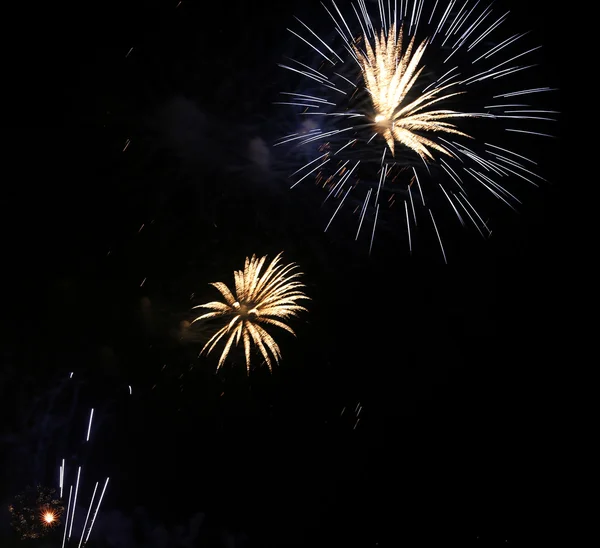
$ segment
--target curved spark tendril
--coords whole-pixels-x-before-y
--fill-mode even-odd
[[[250,258],[246,257],[244,269],[234,272],[235,289],[233,293],[222,281],[210,284],[220,292],[225,302],[215,301],[193,307],[193,309],[204,308],[212,311],[196,317],[191,323],[221,317],[228,317],[228,323],[216,332],[206,344],[201,351],[210,354],[220,340],[228,336],[216,370],[222,366],[229,353],[234,342],[236,346],[243,340],[247,371],[250,372],[251,352],[252,343],[258,348],[271,371],[274,359],[277,364],[282,356],[279,347],[273,338],[260,324],[275,326],[296,335],[284,321],[297,316],[298,312],[308,310],[297,303],[301,300],[310,300],[303,292],[304,285],[296,280],[301,274],[294,263],[286,265],[279,264],[282,253],[279,253],[267,267],[263,270],[267,257],[258,258],[254,255]]]
[[[375,50],[365,38],[366,54],[362,53],[356,45],[353,46],[367,91],[371,98],[375,113],[374,120],[377,129],[384,138],[393,156],[394,142],[398,142],[413,150],[424,160],[434,160],[429,147],[449,156],[455,156],[447,148],[417,133],[421,131],[442,132],[469,137],[444,120],[461,117],[475,117],[475,114],[461,113],[450,110],[425,110],[433,104],[459,94],[460,92],[440,96],[441,92],[449,88],[452,84],[440,87],[436,87],[404,105],[407,95],[425,67],[418,67],[427,46],[426,39],[413,51],[415,36],[412,37],[406,50],[402,54],[403,28],[397,34],[394,22],[386,35],[382,29],[379,39],[375,38]]]

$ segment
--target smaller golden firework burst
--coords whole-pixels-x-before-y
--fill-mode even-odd
[[[235,289],[233,293],[223,282],[211,283],[224,297],[225,302],[215,301],[193,307],[212,310],[195,318],[192,323],[224,316],[229,321],[212,336],[201,351],[209,354],[220,340],[228,336],[216,370],[222,366],[229,353],[234,342],[236,346],[243,341],[247,369],[249,373],[251,357],[250,353],[252,343],[258,348],[270,370],[272,370],[273,360],[278,363],[281,356],[279,346],[262,325],[276,326],[296,335],[284,321],[297,316],[298,312],[308,310],[297,302],[301,300],[311,300],[303,292],[304,285],[296,280],[301,274],[294,263],[286,265],[279,264],[283,253],[279,253],[267,267],[263,270],[267,257],[258,258],[254,255],[250,258],[246,257],[244,269],[234,272]]]
[[[60,522],[60,514],[57,510],[47,506],[40,509],[40,521],[44,527],[52,528],[58,526]]]
[[[24,540],[42,538],[61,523],[60,517],[65,510],[61,500],[56,494],[54,489],[39,485],[35,487],[28,487],[21,493],[17,495],[9,506],[9,511],[11,515],[11,524],[16,533]]]

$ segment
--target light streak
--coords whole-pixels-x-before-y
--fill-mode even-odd
[[[87,543],[94,524],[102,501],[109,481],[109,478],[107,477],[102,491],[100,496],[99,501],[93,516],[91,524],[84,542],[84,544]]]
[[[92,407],[90,414],[88,428],[87,432],[86,441],[89,441],[90,437],[92,423],[94,411],[94,410]]]
[[[68,538],[69,539],[71,538],[72,530],[76,508],[76,504],[78,492],[79,482],[80,481],[81,465],[78,469],[76,484],[74,497],[73,500],[73,506],[70,523]]]
[[[62,548],[64,548],[67,535],[68,524],[69,520],[69,515],[71,503],[72,490],[72,486],[70,486],[68,503],[65,522],[65,526],[62,544]]]
[[[90,502],[90,503],[84,524],[78,548],[82,548],[81,547],[84,537],[87,525],[91,511],[97,488],[98,488],[99,482],[96,482]]]

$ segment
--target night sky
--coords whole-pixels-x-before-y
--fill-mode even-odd
[[[445,242],[448,265],[431,241],[417,238],[410,257],[405,239],[384,222],[369,256],[368,241],[354,242],[355,225],[344,219],[322,232],[332,212],[323,210],[323,193],[310,185],[290,192],[286,165],[269,145],[288,130],[285,115],[272,104],[287,77],[276,64],[296,49],[286,30],[296,14],[317,25],[323,11],[318,2],[203,2],[156,1],[135,3],[98,2],[72,7],[21,8],[13,17],[25,44],[5,65],[15,76],[4,106],[7,161],[2,206],[4,294],[2,340],[2,442],[6,447],[0,491],[3,508],[29,483],[55,486],[61,458],[84,465],[86,501],[96,480],[111,479],[90,545],[107,546],[116,517],[126,521],[144,511],[151,529],[162,525],[170,532],[201,511],[206,516],[196,546],[247,546],[251,547],[505,545],[530,546],[546,532],[544,501],[553,488],[547,477],[555,424],[552,367],[562,347],[559,313],[565,299],[557,250],[568,246],[562,222],[560,139],[534,140],[527,153],[539,159],[538,171],[551,182],[536,189],[524,187],[519,212],[497,208],[492,238],[484,241],[472,231],[457,231]],[[218,298],[208,282],[232,283],[234,272],[250,254],[275,256],[279,251],[301,267],[310,304],[293,326],[298,338],[277,334],[284,358],[272,374],[258,363],[249,376],[238,353],[216,374],[217,355],[198,357],[207,329],[186,330],[183,323],[193,318],[190,307]],[[543,44],[543,84],[559,88],[559,46],[551,30],[559,15],[540,12],[543,1],[511,8],[511,24],[521,30],[535,29],[535,42]],[[97,420],[90,443],[83,443],[91,407]],[[139,530],[132,546],[155,546]],[[62,387],[53,408],[41,406],[57,388]],[[39,463],[14,456],[43,452]],[[9,538],[8,518],[1,517],[2,534]],[[79,394],[72,416],[68,412],[75,392]],[[552,106],[560,111],[558,92]]]

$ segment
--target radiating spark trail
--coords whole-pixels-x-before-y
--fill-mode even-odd
[[[555,137],[554,135],[538,132],[529,131],[510,128],[506,128],[506,131],[520,133],[535,135],[540,136],[553,138]]]
[[[352,139],[354,140],[351,140],[345,145],[336,151],[334,154],[335,155],[342,151],[347,147],[357,142],[357,139]]]
[[[409,199],[411,203],[411,207],[413,215],[413,218],[416,228],[417,224],[416,212],[415,210],[414,201],[412,197],[412,186],[409,186],[408,189]]]
[[[375,233],[379,211],[379,203],[377,203],[376,208],[375,217],[372,232],[369,250],[369,255],[371,254]]]
[[[308,101],[313,101],[317,103],[325,104],[335,106],[335,103],[322,98],[317,97],[310,95],[303,94],[297,93],[283,92],[279,92],[283,95],[288,95],[295,98],[299,98],[304,99]]]
[[[351,190],[351,188],[348,188],[343,198],[340,202],[337,208],[331,217],[329,222],[326,227],[325,226],[324,232],[326,232],[331,224],[334,218],[343,205],[344,202],[346,198]]]
[[[447,192],[441,184],[440,183],[440,187],[445,196],[450,204],[461,224],[464,228],[466,226],[462,217],[455,206]]]
[[[310,165],[327,156],[329,154],[327,153],[324,154],[318,157],[304,165],[293,173],[292,176],[295,175]]]
[[[535,88],[507,93],[493,96],[494,99],[499,98],[506,98],[525,95],[550,91],[556,91],[556,88],[543,87],[541,88]]]
[[[373,189],[369,189],[367,193],[366,197],[364,201],[360,216],[360,220],[355,240],[357,240],[359,236],[360,232],[367,209],[368,204],[372,190]]]
[[[430,209],[429,211],[435,230],[439,243],[444,259],[444,261],[447,265],[447,260],[441,237],[438,230],[437,225],[433,216],[433,214]]]
[[[326,160],[309,172],[305,175],[299,180],[290,187],[290,188],[294,188],[296,186],[310,175],[320,168],[324,166],[328,161],[329,163],[329,159],[326,159]]]

